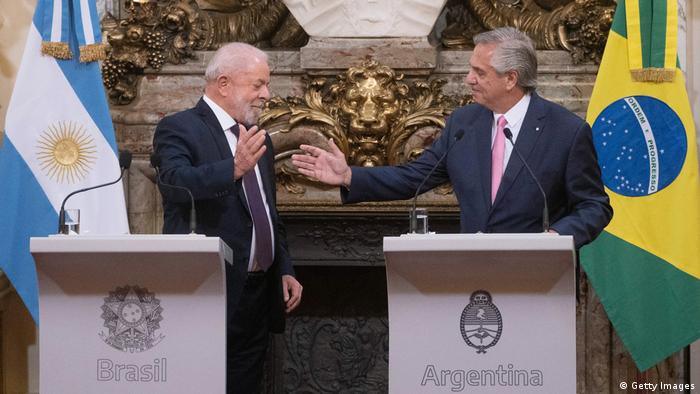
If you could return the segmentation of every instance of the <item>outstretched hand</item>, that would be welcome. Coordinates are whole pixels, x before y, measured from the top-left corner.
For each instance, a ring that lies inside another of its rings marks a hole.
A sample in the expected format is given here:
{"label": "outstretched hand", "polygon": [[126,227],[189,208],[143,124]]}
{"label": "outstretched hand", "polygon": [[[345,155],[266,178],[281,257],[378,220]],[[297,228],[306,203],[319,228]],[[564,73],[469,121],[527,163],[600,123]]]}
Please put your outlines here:
{"label": "outstretched hand", "polygon": [[253,169],[266,150],[266,146],[264,145],[266,132],[263,130],[258,130],[258,126],[252,126],[248,131],[243,125],[239,123],[239,135],[236,147],[236,153],[234,159],[234,180],[240,179],[244,174]]}
{"label": "outstretched hand", "polygon": [[345,156],[341,150],[335,145],[332,139],[329,138],[330,152],[314,146],[302,144],[300,147],[306,154],[296,154],[292,155],[292,162],[297,168],[300,173],[304,175],[330,185],[342,185],[349,187],[351,180],[352,172],[346,161]]}

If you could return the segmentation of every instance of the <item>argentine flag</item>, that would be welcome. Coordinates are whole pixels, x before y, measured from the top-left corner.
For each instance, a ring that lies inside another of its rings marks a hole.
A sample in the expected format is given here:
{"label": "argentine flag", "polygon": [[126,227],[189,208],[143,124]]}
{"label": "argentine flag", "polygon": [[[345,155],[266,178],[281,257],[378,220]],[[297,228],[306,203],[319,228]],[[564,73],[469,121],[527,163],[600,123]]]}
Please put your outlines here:
{"label": "argentine flag", "polygon": [[[62,200],[72,191],[118,179],[120,172],[115,138],[98,64],[95,60],[102,58],[104,48],[100,43],[100,31],[94,0],[39,0],[28,36],[21,64],[6,115],[5,135],[0,154],[0,268],[11,281],[38,324],[38,301],[35,265],[29,250],[29,238],[57,233],[58,213]],[[76,195],[67,202],[66,207],[81,209],[81,234],[128,234],[128,226],[123,188],[121,182],[111,186]]]}

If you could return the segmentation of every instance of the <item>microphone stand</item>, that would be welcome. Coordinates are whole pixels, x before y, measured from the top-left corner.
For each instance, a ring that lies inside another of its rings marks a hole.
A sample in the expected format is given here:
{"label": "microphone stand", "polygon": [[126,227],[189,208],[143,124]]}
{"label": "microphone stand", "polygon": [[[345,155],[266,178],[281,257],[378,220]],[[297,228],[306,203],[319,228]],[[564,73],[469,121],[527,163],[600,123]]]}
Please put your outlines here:
{"label": "microphone stand", "polygon": [[155,153],[150,156],[151,165],[156,172],[156,181],[158,185],[168,187],[179,190],[184,190],[188,195],[190,199],[191,205],[191,209],[190,213],[189,224],[190,234],[196,234],[196,216],[195,201],[193,196],[191,192],[188,188],[181,186],[174,185],[162,182],[159,169],[161,161],[160,156]]}
{"label": "microphone stand", "polygon": [[460,129],[454,134],[454,143],[448,147],[448,149],[443,153],[439,159],[434,165],[429,172],[423,179],[416,190],[415,194],[413,198],[412,204],[409,217],[409,233],[416,233],[417,227],[417,217],[416,208],[418,195],[419,195],[421,190],[424,185],[447,155],[461,138],[462,138],[464,134],[464,130]]}
{"label": "microphone stand", "polygon": [[115,184],[121,180],[126,170],[128,170],[130,166],[132,158],[131,152],[125,150],[119,152],[119,161],[121,170],[120,175],[115,181],[76,190],[68,194],[63,200],[59,211],[58,230],[58,234],[68,234],[69,232],[65,223],[65,204],[70,197],[76,194],[95,189],[108,186]]}
{"label": "microphone stand", "polygon": [[544,201],[543,214],[543,232],[548,232],[550,227],[548,206],[546,194],[541,184],[535,175],[533,171],[527,163],[524,158],[516,147],[514,142],[512,138],[513,136],[511,130],[508,128],[504,128],[503,133],[504,131],[505,136],[510,142],[513,148],[513,150],[522,162],[530,175],[535,182],[541,193]]}

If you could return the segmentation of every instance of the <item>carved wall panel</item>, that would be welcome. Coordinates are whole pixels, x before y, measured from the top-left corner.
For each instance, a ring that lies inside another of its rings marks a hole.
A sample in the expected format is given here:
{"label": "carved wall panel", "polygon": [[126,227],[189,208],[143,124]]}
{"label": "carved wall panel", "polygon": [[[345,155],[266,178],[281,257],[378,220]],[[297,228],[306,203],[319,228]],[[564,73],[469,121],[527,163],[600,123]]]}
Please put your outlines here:
{"label": "carved wall panel", "polygon": [[[281,0],[160,0],[125,0],[123,10],[125,17],[120,19],[108,14],[103,18],[102,27],[106,40],[111,46],[110,58],[103,63],[103,78],[112,103],[120,105],[131,103],[136,97],[138,84],[146,69],[161,70],[164,64],[180,64],[194,60],[194,51],[217,49],[223,42],[244,41],[265,48],[297,48],[306,44],[309,37]],[[471,48],[474,34],[502,26],[515,26],[527,32],[541,49],[563,49],[570,52],[575,63],[599,62],[611,23],[615,5],[614,0],[450,0],[442,10],[447,24],[444,29],[433,31],[445,48]],[[414,25],[417,21],[411,15],[417,10],[419,16],[430,14],[429,19],[435,21],[433,13],[441,8],[445,0],[436,0],[431,3],[394,0],[390,2],[366,2],[355,0],[329,2],[322,7],[316,2],[313,7],[305,1],[288,0],[292,10],[308,24],[312,36],[316,35],[314,28],[317,24],[329,25],[331,30],[355,18],[361,24],[367,22],[368,26],[355,26],[358,34],[340,33],[333,35],[324,27],[322,36],[351,37],[366,37],[381,36],[385,33],[372,33],[372,27],[387,25],[392,30],[397,25],[383,19],[410,20]],[[400,37],[426,38],[429,26],[418,33],[392,33],[387,36]],[[336,23],[331,23],[334,10],[342,20]],[[347,12],[354,7],[363,7],[361,12]],[[373,7],[379,7],[370,15],[363,15]]]}
{"label": "carved wall panel", "polygon": [[240,41],[267,47],[298,47],[306,43],[308,37],[280,0],[234,1],[200,0],[125,0],[126,17],[121,20],[108,13],[102,20],[102,28],[105,39],[111,47],[110,57],[102,64],[103,80],[112,103],[122,105],[132,102],[136,96],[137,84],[145,69],[160,70],[165,63],[182,64],[193,59],[195,50],[212,50],[227,42]]}
{"label": "carved wall panel", "polygon": [[570,52],[575,63],[594,61],[599,64],[611,24],[615,6],[615,0],[453,0],[448,3],[446,16],[447,25],[441,36],[441,41],[447,48],[467,48],[473,46],[472,38],[477,33],[503,26],[516,27],[525,32],[533,39],[538,49],[564,49]]}
{"label": "carved wall panel", "polygon": [[284,391],[289,393],[298,392],[334,393],[352,390],[356,392],[387,392],[388,348],[388,318],[358,316],[350,318],[293,318],[288,321],[290,327],[287,336],[288,360],[285,364],[285,374]]}
{"label": "carved wall panel", "polygon": [[329,138],[345,153],[351,165],[369,167],[402,164],[418,156],[436,137],[444,126],[446,118],[457,105],[469,101],[469,97],[448,97],[440,90],[447,81],[440,79],[405,83],[403,75],[373,60],[369,60],[356,67],[352,67],[332,81],[325,78],[315,78],[307,82],[306,90],[303,97],[272,98],[260,120],[260,125],[272,135],[276,150],[280,183],[291,193],[304,194],[303,178],[289,162],[291,154],[299,151],[298,146],[304,142],[327,148]]}

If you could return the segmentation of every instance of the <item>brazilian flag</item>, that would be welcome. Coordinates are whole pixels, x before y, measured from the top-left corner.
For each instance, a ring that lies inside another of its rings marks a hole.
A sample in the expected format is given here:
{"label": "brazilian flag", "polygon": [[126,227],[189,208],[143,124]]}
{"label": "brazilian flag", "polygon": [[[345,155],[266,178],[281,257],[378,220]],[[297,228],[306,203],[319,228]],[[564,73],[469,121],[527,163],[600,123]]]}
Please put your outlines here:
{"label": "brazilian flag", "polygon": [[639,369],[644,371],[700,337],[700,189],[695,131],[683,75],[677,63],[677,39],[678,21],[676,0],[618,0],[617,8],[588,109],[587,120],[591,124],[604,182],[614,208],[614,216],[611,223],[595,241],[581,250],[581,262],[611,321]]}

